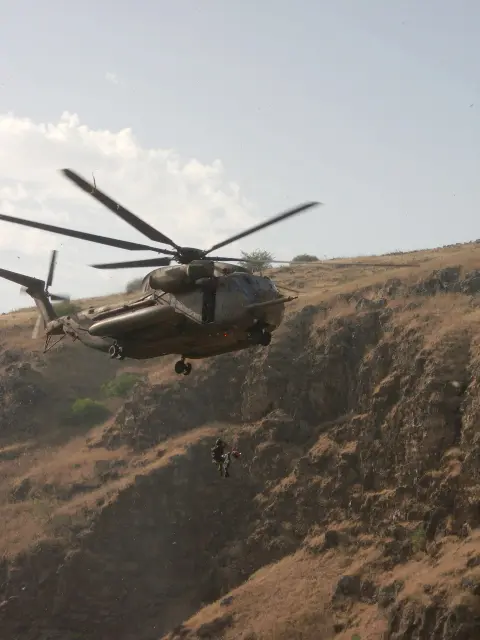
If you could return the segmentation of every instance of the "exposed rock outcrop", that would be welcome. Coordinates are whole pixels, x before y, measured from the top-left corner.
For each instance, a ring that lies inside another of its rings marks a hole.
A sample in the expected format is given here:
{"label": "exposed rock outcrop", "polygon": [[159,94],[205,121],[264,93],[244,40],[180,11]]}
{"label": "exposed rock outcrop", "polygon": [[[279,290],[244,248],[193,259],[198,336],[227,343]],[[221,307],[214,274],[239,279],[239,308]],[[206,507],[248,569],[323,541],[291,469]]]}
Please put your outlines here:
{"label": "exposed rock outcrop", "polygon": [[[168,633],[170,638],[267,638],[253,619],[256,599],[248,593],[264,580],[293,553],[301,555],[303,579],[312,584],[324,575],[325,588],[314,609],[303,591],[291,616],[298,628],[315,629],[320,623],[343,640],[351,638],[361,624],[378,625],[378,640],[462,640],[479,635],[479,590],[475,554],[453,569],[443,565],[450,550],[471,543],[480,524],[479,351],[476,310],[463,298],[476,295],[479,273],[454,266],[425,274],[415,282],[391,279],[347,293],[343,290],[312,303],[288,317],[269,347],[217,358],[190,377],[159,384],[139,382],[111,420],[90,437],[81,455],[96,454],[95,482],[77,480],[55,496],[63,502],[49,522],[52,540],[0,564],[0,631],[5,637],[152,640]],[[48,372],[22,366],[12,355],[0,379],[0,430],[27,422],[35,404],[48,401]],[[210,447],[218,433],[238,446],[243,457],[232,465],[232,478],[221,480],[210,461]],[[29,474],[8,488],[9,508],[21,509],[41,491]],[[69,539],[58,535],[58,516],[67,514],[62,505],[69,505],[68,517],[82,513],[84,518],[68,525]],[[279,638],[295,638],[296,627],[283,621]],[[437,314],[428,306],[434,296],[449,303]],[[210,602],[215,610],[188,619]],[[409,566],[418,578],[414,589],[409,582]],[[272,595],[264,607],[280,607]],[[293,560],[285,576],[296,577]]]}

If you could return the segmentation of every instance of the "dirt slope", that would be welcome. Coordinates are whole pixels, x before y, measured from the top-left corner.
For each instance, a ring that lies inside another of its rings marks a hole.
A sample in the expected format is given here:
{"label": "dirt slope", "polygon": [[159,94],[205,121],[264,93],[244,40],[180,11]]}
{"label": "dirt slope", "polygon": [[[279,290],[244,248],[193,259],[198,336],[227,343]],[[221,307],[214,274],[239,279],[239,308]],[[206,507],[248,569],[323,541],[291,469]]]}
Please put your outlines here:
{"label": "dirt slope", "polygon": [[[434,251],[375,258],[376,262],[418,265],[395,269],[354,266],[332,271],[319,266],[276,269],[276,282],[302,291],[270,346],[198,364],[189,379],[171,375],[172,359],[138,365],[114,362],[102,355],[68,343],[44,357],[31,348],[32,310],[0,316],[0,639],[159,640],[163,638],[288,639],[408,639],[459,640],[480,637],[480,570],[479,397],[480,245],[471,244]],[[244,453],[227,482],[216,477],[209,459],[209,448],[219,432]],[[81,397],[103,400],[113,417],[92,428],[71,424],[66,417],[74,399]],[[127,367],[144,375],[126,398],[103,398],[102,386]]]}

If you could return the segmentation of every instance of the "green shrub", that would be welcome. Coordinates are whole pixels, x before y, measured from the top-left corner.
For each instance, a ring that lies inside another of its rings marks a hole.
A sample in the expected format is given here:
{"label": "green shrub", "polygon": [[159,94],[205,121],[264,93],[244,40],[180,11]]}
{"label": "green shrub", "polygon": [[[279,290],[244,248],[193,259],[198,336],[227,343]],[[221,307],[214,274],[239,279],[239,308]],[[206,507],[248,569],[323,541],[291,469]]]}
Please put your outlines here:
{"label": "green shrub", "polygon": [[110,415],[110,410],[103,404],[90,398],[78,398],[72,404],[70,412],[70,420],[71,424],[83,426],[93,426],[104,422]]}
{"label": "green shrub", "polygon": [[314,262],[319,261],[318,257],[315,256],[310,254],[301,254],[296,256],[292,259],[292,263],[297,263],[295,262],[301,263]]}
{"label": "green shrub", "polygon": [[250,252],[242,252],[242,259],[246,264],[247,268],[248,268],[253,272],[261,272],[272,267],[272,262],[274,258],[272,254],[265,250],[257,249]]}
{"label": "green shrub", "polygon": [[127,396],[138,381],[144,377],[140,374],[131,372],[123,372],[110,381],[106,383],[102,386],[102,392],[107,397],[121,397],[123,398]]}
{"label": "green shrub", "polygon": [[54,304],[54,309],[58,316],[64,316],[73,315],[77,313],[80,309],[77,305],[69,301],[62,301]]}
{"label": "green shrub", "polygon": [[425,551],[426,545],[426,535],[425,531],[422,526],[418,526],[412,534],[411,540],[412,546],[414,553],[421,551]]}

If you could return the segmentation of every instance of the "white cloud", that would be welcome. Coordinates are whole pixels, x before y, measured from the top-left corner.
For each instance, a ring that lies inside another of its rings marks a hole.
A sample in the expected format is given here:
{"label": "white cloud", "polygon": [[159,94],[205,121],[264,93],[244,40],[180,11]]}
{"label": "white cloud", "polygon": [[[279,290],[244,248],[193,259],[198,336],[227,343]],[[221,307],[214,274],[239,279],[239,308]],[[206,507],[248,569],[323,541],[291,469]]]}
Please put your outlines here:
{"label": "white cloud", "polygon": [[112,72],[106,72],[105,75],[105,80],[109,83],[115,85],[120,85],[124,82],[120,79],[118,75]]}
{"label": "white cloud", "polygon": [[[0,212],[15,216],[151,244],[148,240],[72,184],[57,171],[65,167],[72,168],[90,181],[94,173],[97,186],[180,244],[206,248],[222,238],[254,223],[251,204],[246,200],[238,186],[227,174],[220,159],[206,165],[195,159],[184,159],[174,150],[142,147],[129,128],[114,132],[106,130],[95,130],[82,123],[77,115],[65,112],[57,123],[42,123],[10,114],[0,114]],[[129,278],[142,275],[142,270],[103,272],[96,271],[86,266],[93,262],[152,257],[157,254],[123,251],[26,228],[0,221],[0,267],[43,276],[48,264],[48,253],[53,247],[60,250],[56,279],[61,289],[75,295],[98,294],[106,290],[119,290]],[[0,280],[0,311],[25,302],[11,283]],[[235,256],[239,249],[232,245],[228,253]],[[52,290],[59,290],[56,283]],[[221,223],[221,238],[218,228]]]}

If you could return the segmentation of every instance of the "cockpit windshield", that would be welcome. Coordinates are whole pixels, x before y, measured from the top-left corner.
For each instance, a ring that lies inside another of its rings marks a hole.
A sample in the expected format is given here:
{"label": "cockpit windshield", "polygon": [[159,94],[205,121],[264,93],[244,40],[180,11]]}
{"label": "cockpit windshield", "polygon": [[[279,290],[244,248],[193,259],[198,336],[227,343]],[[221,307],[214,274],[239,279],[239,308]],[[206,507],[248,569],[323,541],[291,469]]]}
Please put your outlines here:
{"label": "cockpit windshield", "polygon": [[249,273],[243,273],[237,272],[231,275],[227,280],[229,284],[229,288],[232,290],[241,291],[245,295],[248,300],[253,299],[254,295],[254,282],[252,278]]}
{"label": "cockpit windshield", "polygon": [[264,277],[265,280],[267,284],[271,290],[277,293],[279,293],[278,289],[274,281],[267,277]]}

